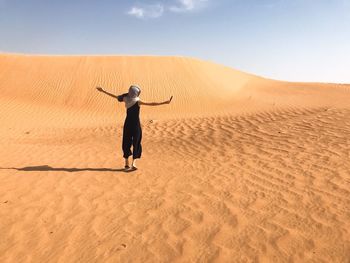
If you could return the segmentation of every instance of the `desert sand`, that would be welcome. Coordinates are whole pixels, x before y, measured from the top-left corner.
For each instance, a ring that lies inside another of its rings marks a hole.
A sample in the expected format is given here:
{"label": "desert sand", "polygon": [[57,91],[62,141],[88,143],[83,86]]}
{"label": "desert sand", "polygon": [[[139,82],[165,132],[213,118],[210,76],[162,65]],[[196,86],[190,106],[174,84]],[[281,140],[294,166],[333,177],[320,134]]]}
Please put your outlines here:
{"label": "desert sand", "polygon": [[[237,71],[214,63],[184,57],[120,56],[40,56],[0,54],[0,262],[350,262],[350,86],[342,84],[308,83],[295,83],[271,80]],[[174,97],[170,105],[140,108],[143,133],[143,154],[138,163],[139,169],[133,172],[124,172],[121,145],[125,106],[113,99],[95,90],[98,85],[115,94],[125,93],[131,84],[139,84],[142,90],[141,99],[147,101],[159,101]]]}

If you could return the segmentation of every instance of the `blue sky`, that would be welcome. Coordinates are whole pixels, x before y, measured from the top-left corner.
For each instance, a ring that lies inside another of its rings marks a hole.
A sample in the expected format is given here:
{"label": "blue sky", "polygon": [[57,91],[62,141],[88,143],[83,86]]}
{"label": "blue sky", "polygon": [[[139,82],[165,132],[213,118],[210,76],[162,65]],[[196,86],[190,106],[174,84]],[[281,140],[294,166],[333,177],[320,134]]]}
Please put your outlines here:
{"label": "blue sky", "polygon": [[350,82],[350,0],[154,0],[140,0],[134,1],[112,0],[0,0],[0,52],[40,54],[57,54],[164,55],[177,55],[194,57],[226,65],[240,70],[275,79],[297,81]]}

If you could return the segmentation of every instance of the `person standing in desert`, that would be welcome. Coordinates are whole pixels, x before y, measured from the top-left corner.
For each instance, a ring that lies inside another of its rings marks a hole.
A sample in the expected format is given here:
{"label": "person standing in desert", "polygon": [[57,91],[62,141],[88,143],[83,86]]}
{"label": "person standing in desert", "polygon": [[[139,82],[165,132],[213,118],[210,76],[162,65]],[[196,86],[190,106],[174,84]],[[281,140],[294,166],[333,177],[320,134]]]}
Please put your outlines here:
{"label": "person standing in desert", "polygon": [[[142,150],[141,142],[142,138],[142,132],[140,120],[139,116],[140,110],[140,105],[151,106],[157,106],[165,104],[170,104],[173,97],[171,95],[170,99],[162,102],[147,102],[141,101],[139,97],[141,92],[140,86],[133,85],[129,88],[128,92],[118,96],[113,94],[106,91],[102,87],[97,87],[97,90],[117,99],[120,102],[124,102],[127,110],[127,114],[124,122],[123,131],[123,137],[122,144],[123,156],[125,160],[125,170],[137,170],[136,159],[141,158]],[[129,158],[132,154],[132,163],[130,168],[129,162]],[[131,145],[133,146],[133,150],[131,152]]]}

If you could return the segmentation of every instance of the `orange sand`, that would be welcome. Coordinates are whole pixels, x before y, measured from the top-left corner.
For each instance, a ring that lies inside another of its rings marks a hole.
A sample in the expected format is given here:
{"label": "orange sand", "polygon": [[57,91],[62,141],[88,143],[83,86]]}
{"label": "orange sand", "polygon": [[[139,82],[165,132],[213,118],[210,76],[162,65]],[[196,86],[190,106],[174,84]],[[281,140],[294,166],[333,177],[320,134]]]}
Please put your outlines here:
{"label": "orange sand", "polygon": [[[1,54],[0,59],[0,214],[0,262],[349,262],[350,256],[350,85],[310,83],[293,83],[270,80],[247,74],[219,65],[194,59],[178,57],[36,56]],[[130,84],[139,84],[142,89],[141,98],[146,101],[159,101],[174,96],[172,104],[155,107],[142,107],[141,120],[143,127],[143,152],[138,171],[127,173],[121,171],[123,164],[121,145],[122,127],[125,115],[124,105],[97,91],[96,85],[116,94],[126,92]]]}

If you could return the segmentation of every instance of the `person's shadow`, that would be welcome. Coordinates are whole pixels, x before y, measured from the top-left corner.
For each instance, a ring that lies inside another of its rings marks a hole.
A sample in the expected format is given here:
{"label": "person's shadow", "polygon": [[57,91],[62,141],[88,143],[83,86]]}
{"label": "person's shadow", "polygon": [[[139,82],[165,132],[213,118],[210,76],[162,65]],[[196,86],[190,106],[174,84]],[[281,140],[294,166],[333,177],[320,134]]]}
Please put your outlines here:
{"label": "person's shadow", "polygon": [[14,168],[0,168],[1,169],[5,170],[6,169],[13,169],[19,171],[56,171],[73,172],[88,171],[107,172],[128,172],[130,171],[123,169],[125,168],[119,168],[115,169],[111,168],[58,168],[52,167],[48,165],[42,165],[40,166],[30,166],[18,168],[12,167]]}

